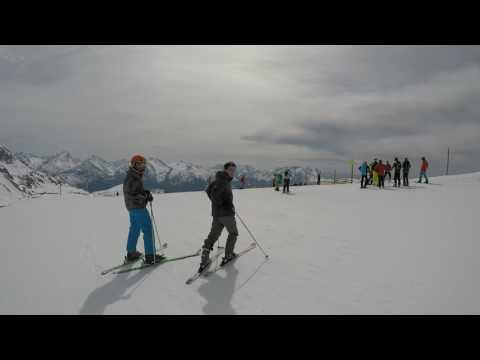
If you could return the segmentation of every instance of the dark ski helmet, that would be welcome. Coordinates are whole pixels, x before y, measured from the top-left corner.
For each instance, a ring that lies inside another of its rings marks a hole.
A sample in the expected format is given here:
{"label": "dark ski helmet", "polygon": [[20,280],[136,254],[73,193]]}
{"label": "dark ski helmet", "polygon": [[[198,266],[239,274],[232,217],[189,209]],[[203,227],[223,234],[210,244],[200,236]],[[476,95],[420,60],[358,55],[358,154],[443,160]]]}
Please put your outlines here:
{"label": "dark ski helmet", "polygon": [[226,170],[231,167],[236,167],[236,164],[233,162],[231,161],[224,164],[224,170]]}

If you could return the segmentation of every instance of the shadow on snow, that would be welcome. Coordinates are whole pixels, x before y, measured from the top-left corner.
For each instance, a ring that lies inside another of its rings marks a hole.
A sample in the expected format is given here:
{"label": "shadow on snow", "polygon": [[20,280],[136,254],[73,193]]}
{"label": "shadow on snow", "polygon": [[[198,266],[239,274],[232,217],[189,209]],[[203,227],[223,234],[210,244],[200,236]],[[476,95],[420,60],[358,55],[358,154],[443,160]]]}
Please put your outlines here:
{"label": "shadow on snow", "polygon": [[[132,274],[132,273],[119,274],[106,284],[96,289],[88,295],[81,308],[79,314],[82,315],[97,315],[104,314],[107,307],[121,300],[128,300],[137,287],[143,282],[154,267],[150,269],[145,269]],[[137,283],[137,285],[134,290],[127,294],[128,289],[130,288]]]}

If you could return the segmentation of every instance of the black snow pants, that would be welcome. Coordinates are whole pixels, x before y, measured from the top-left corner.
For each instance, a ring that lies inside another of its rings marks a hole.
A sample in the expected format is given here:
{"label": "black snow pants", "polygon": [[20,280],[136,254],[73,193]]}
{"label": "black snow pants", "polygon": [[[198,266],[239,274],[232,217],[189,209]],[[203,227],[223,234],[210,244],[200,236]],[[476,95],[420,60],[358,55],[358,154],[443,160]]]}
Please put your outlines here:
{"label": "black snow pants", "polygon": [[394,182],[395,182],[394,186],[396,187],[400,187],[400,172],[395,172],[394,175]]}
{"label": "black snow pants", "polygon": [[367,175],[362,175],[361,180],[361,188],[366,188],[369,181]]}
{"label": "black snow pants", "polygon": [[385,175],[381,176],[383,175],[378,175],[378,187],[380,188],[384,188],[384,185]]}

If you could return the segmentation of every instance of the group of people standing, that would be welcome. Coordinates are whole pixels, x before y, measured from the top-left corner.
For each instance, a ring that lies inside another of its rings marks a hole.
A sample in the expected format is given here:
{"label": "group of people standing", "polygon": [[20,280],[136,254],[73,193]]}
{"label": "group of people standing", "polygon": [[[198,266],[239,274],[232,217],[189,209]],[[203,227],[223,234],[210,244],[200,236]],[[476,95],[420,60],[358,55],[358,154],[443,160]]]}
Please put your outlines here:
{"label": "group of people standing", "polygon": [[[382,160],[375,158],[373,162],[369,165],[365,160],[359,168],[361,175],[361,188],[367,188],[367,185],[373,185],[381,188],[385,188],[385,179],[388,175],[390,183],[392,176],[392,170],[394,173],[394,187],[401,187],[401,176],[403,173],[403,186],[409,186],[409,173],[411,168],[411,164],[407,157],[401,163],[396,157],[391,165],[388,160],[385,165]],[[418,183],[422,183],[422,178],[425,178],[426,183],[428,184],[427,172],[429,164],[425,157],[422,157],[420,169],[420,175]]]}

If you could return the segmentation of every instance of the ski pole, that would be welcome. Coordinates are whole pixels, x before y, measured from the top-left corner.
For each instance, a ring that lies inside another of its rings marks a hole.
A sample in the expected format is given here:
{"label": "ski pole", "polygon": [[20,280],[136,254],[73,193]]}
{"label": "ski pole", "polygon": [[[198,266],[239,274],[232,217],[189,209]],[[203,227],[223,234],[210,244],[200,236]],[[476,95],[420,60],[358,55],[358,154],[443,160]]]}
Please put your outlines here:
{"label": "ski pole", "polygon": [[[152,235],[153,254],[153,262],[155,265],[156,255],[156,240],[154,230],[153,220],[152,222],[151,220],[151,226],[152,228],[151,233],[152,231],[151,237]],[[151,216],[152,221],[153,219],[153,216],[152,205],[150,202],[151,213],[150,211]],[[146,252],[145,253],[146,255]]]}
{"label": "ski pole", "polygon": [[267,255],[260,245],[251,232],[242,219],[238,213],[236,213],[236,215],[239,219],[247,231],[258,246],[267,259],[269,258],[269,255]]}
{"label": "ski pole", "polygon": [[[153,227],[155,227],[156,234],[159,242],[160,248],[161,253],[163,254],[163,247],[160,238],[158,234],[158,230],[155,219],[153,209],[152,202],[150,202],[151,213],[153,222],[152,231],[152,235],[153,233]],[[155,240],[154,243],[155,245]]]}

